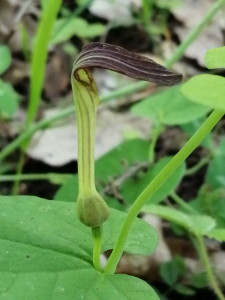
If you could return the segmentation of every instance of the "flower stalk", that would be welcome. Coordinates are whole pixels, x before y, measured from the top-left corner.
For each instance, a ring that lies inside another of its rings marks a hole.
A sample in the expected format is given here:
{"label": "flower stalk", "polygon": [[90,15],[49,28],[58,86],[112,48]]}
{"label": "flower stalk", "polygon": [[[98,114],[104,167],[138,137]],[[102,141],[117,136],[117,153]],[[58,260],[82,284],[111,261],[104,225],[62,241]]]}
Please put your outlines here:
{"label": "flower stalk", "polygon": [[77,116],[78,132],[78,161],[79,183],[79,193],[77,201],[77,211],[80,221],[87,226],[92,227],[97,227],[107,220],[109,213],[108,206],[96,190],[95,185],[95,167],[94,152],[95,136],[96,114],[97,107],[99,100],[97,88],[89,70],[90,69],[85,68],[72,72],[72,85]]}
{"label": "flower stalk", "polygon": [[100,262],[102,231],[102,225],[107,219],[109,215],[109,210],[107,205],[96,189],[95,184],[95,164],[94,155],[95,135],[96,115],[97,107],[99,103],[99,98],[97,88],[89,69],[91,67],[97,67],[112,70],[140,80],[150,81],[168,86],[178,84],[182,79],[182,75],[174,73],[171,71],[149,59],[138,54],[130,52],[120,47],[107,44],[97,43],[92,43],[85,46],[75,62],[71,79],[75,104],[78,128],[78,163],[79,185],[79,192],[77,202],[77,211],[78,217],[83,224],[92,228],[92,232],[94,241],[93,258],[93,264],[96,270],[102,273],[102,268]]}

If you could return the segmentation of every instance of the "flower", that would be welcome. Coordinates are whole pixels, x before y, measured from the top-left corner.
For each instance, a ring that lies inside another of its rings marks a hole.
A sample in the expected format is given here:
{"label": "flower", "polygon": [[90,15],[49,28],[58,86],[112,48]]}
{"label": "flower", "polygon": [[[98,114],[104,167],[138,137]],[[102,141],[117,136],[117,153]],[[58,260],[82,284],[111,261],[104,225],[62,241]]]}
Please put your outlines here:
{"label": "flower", "polygon": [[128,51],[121,47],[109,44],[103,43],[96,42],[85,45],[75,61],[74,66],[73,75],[76,76],[78,70],[82,68],[95,67],[107,69],[117,72],[121,73],[130,77],[146,81],[151,81],[155,83],[163,85],[170,86],[180,83],[182,79],[182,75],[173,72],[158,64],[152,60],[143,56],[139,54]]}

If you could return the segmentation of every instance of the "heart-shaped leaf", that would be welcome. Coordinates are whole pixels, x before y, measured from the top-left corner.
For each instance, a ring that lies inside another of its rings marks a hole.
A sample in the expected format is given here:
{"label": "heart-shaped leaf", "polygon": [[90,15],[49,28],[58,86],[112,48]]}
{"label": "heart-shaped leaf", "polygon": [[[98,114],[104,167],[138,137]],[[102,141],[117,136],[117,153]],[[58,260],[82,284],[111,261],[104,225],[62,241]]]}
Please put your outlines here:
{"label": "heart-shaped leaf", "polygon": [[11,63],[11,54],[9,48],[5,45],[1,45],[0,48],[0,75],[5,72],[10,65]]}
{"label": "heart-shaped leaf", "polygon": [[16,94],[11,85],[0,80],[0,113],[3,113],[9,116],[11,116],[17,111],[18,107],[18,103],[17,99]]}
{"label": "heart-shaped leaf", "polygon": [[[132,164],[136,163],[140,163],[148,160],[149,147],[149,143],[143,140],[135,139],[126,141],[103,156],[96,161],[96,185],[100,193],[104,190],[103,183],[106,185],[111,178],[117,178],[124,172],[123,161],[126,163],[126,168],[129,168]],[[55,200],[64,201],[76,201],[76,197],[78,193],[78,176],[76,175],[67,181],[58,191],[55,196]],[[110,207],[116,208],[121,210],[125,210],[125,207],[119,203],[115,197],[111,196],[111,197],[104,195],[104,198],[107,202]]]}
{"label": "heart-shaped leaf", "polygon": [[133,114],[140,116],[152,118],[154,122],[155,121],[159,121],[164,124],[169,125],[175,125],[184,124],[190,122],[199,118],[205,115],[209,111],[208,107],[198,104],[193,103],[187,100],[180,92],[180,85],[162,91],[149,97],[145,99],[139,103],[133,106],[131,110]]}
{"label": "heart-shaped leaf", "polygon": [[150,204],[143,207],[143,211],[148,212],[154,214],[181,226],[187,230],[193,233],[198,236],[200,235],[204,235],[214,228],[216,225],[216,223],[214,219],[206,215],[194,214],[186,214],[175,209],[168,207],[167,207],[160,205],[152,205]]}
{"label": "heart-shaped leaf", "polygon": [[[131,204],[135,201],[138,196],[144,189],[159,173],[168,163],[171,159],[171,157],[164,157],[159,161],[144,174],[136,178],[130,178],[122,185],[121,190],[121,194],[126,201]],[[185,172],[185,163],[182,163],[173,173],[172,175],[168,177],[162,185],[152,196],[148,201],[155,204],[165,199],[177,186],[183,177]]]}
{"label": "heart-shaped leaf", "polygon": [[214,229],[206,233],[206,237],[207,235],[210,239],[211,238],[215,239],[221,242],[224,242],[225,240],[225,229],[221,228],[217,228],[215,229]]}
{"label": "heart-shaped leaf", "polygon": [[51,43],[56,44],[66,41],[68,41],[71,37],[75,35],[81,38],[93,38],[95,37],[103,34],[105,30],[105,26],[99,23],[92,24],[88,24],[88,22],[84,19],[77,17],[75,18],[71,18],[69,21],[68,18],[63,18],[59,19],[55,22],[54,27],[52,33]]}
{"label": "heart-shaped leaf", "polygon": [[[139,294],[142,299],[159,299],[149,285],[139,279],[124,275],[107,275],[97,272],[92,265],[92,252],[93,242],[90,228],[83,225],[77,218],[75,209],[76,203],[49,201],[29,196],[6,197],[0,196],[0,239],[1,243],[0,252],[0,288],[1,298],[8,299],[56,300],[87,299],[112,299],[116,297],[135,300]],[[150,225],[141,220],[136,219],[125,250],[132,253],[151,254],[157,243],[157,233]],[[112,248],[119,233],[120,227],[125,217],[124,213],[111,209],[109,218],[103,227],[103,251]]]}
{"label": "heart-shaped leaf", "polygon": [[208,50],[205,56],[205,63],[207,67],[207,68],[211,69],[218,68],[225,68],[225,47],[218,47],[220,48],[215,48]]}
{"label": "heart-shaped leaf", "polygon": [[225,103],[224,99],[225,91],[225,78],[217,75],[202,74],[204,75],[197,75],[192,78],[182,86],[181,90],[182,94],[190,100],[196,103],[209,106],[211,108],[217,109],[225,111]]}

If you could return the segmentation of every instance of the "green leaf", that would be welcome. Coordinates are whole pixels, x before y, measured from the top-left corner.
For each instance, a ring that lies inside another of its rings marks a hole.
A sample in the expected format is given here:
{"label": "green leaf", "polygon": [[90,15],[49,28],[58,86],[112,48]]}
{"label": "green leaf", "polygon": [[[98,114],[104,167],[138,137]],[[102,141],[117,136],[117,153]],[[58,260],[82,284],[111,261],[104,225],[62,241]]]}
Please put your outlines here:
{"label": "green leaf", "polygon": [[17,99],[16,94],[11,85],[0,80],[0,113],[6,114],[7,116],[11,116],[17,111],[18,107],[18,103]]}
{"label": "green leaf", "polygon": [[195,291],[192,289],[182,284],[177,284],[174,288],[177,292],[184,295],[191,296],[195,294]]}
{"label": "green leaf", "polygon": [[198,236],[199,235],[203,235],[207,233],[209,231],[216,226],[216,223],[214,219],[208,216],[204,215],[197,214],[195,215],[186,214],[184,213],[169,207],[165,207],[161,205],[154,205],[150,204],[143,207],[143,211],[146,212],[154,214],[160,217],[175,223],[186,229],[188,231],[193,233]]}
{"label": "green leaf", "polygon": [[151,213],[156,215],[164,219],[168,220],[177,224],[187,229],[189,228],[189,222],[190,220],[188,215],[184,213],[169,207],[161,206],[163,205],[159,205],[147,204],[149,205],[145,205],[142,210],[145,212]]}
{"label": "green leaf", "polygon": [[225,45],[224,47],[214,48],[207,51],[205,57],[205,63],[207,67],[207,68],[211,69],[218,68],[225,68]]}
{"label": "green leaf", "polygon": [[191,282],[192,286],[193,286],[197,288],[203,288],[208,287],[209,284],[207,276],[205,272],[203,273],[196,274],[191,277]]}
{"label": "green leaf", "polygon": [[179,275],[184,276],[186,275],[187,270],[186,265],[184,260],[181,256],[177,255],[175,255],[172,260],[173,260],[177,267],[179,272]]}
{"label": "green leaf", "polygon": [[162,263],[160,267],[160,274],[162,278],[168,285],[172,286],[177,280],[180,275],[183,276],[186,274],[186,266],[183,259],[179,256],[174,256],[170,261]]}
{"label": "green leaf", "polygon": [[182,5],[182,1],[180,0],[173,0],[169,1],[165,0],[156,0],[156,3],[155,3],[158,7],[162,9],[166,9],[170,10],[178,7]]}
{"label": "green leaf", "polygon": [[219,228],[215,228],[217,229],[214,229],[206,233],[206,237],[207,235],[210,239],[211,238],[215,239],[221,242],[224,242],[225,240],[225,229]]}
{"label": "green leaf", "polygon": [[75,18],[63,18],[59,19],[56,21],[52,32],[51,43],[56,44],[69,40],[71,37],[75,35],[81,38],[93,38],[95,37],[103,34],[105,29],[104,25],[100,24],[101,23],[90,24],[84,19],[77,17]]}
{"label": "green leaf", "polygon": [[225,209],[225,189],[218,189],[211,191],[210,192],[209,187],[207,183],[206,184],[206,185],[201,188],[196,199],[189,202],[189,204],[201,213],[210,215],[211,216],[216,220],[217,227],[225,227],[225,217],[224,213]]}
{"label": "green leaf", "polygon": [[[124,168],[123,164],[126,164],[126,169],[130,167],[133,163],[139,163],[148,160],[149,143],[143,140],[137,139],[133,139],[125,142],[120,145],[112,150],[96,161],[96,184],[99,192],[102,192],[104,188],[102,185],[105,185],[109,182],[110,178],[116,178],[124,173]],[[64,201],[76,201],[78,193],[78,177],[77,175],[72,178],[65,184],[59,189],[55,196],[55,200]],[[112,207],[123,210],[126,208],[121,205],[115,197],[108,197],[104,194],[104,198],[107,202],[110,207]]]}
{"label": "green leaf", "polygon": [[172,259],[171,261],[165,262],[161,264],[160,269],[160,275],[164,281],[165,282],[169,285],[171,286],[177,281],[179,274],[179,273],[176,263],[175,265]]}
{"label": "green leaf", "polygon": [[214,219],[213,218],[206,215],[203,215],[198,214],[194,215],[189,215],[190,221],[189,227],[191,231],[192,231],[197,235],[203,235],[207,233],[209,231],[216,226],[216,223]]}
{"label": "green leaf", "polygon": [[218,197],[216,197],[214,202],[212,202],[211,209],[213,216],[216,220],[218,228],[219,227],[225,227],[225,217],[224,213],[225,209],[225,198],[224,194],[225,190],[223,190],[223,195],[218,195]]}
{"label": "green leaf", "polygon": [[163,90],[163,91],[149,97],[137,104],[132,107],[131,112],[136,115],[150,118],[156,121],[160,120],[163,124],[170,125],[175,125],[184,124],[190,122],[203,116],[209,111],[209,108],[205,106],[199,104],[195,104],[187,100],[180,92],[181,85],[179,85]]}
{"label": "green leaf", "polygon": [[[50,201],[30,196],[4,197],[0,196],[0,224],[1,228],[0,235],[1,244],[0,251],[0,288],[1,298],[8,299],[56,300],[87,299],[105,299],[105,294],[109,300],[115,298],[136,300],[136,298],[158,300],[157,296],[148,284],[136,278],[125,275],[107,275],[97,272],[92,265],[92,253],[93,241],[90,229],[79,222],[76,216],[75,203]],[[155,249],[157,241],[157,233],[151,226],[143,221],[136,219],[125,250],[132,253],[149,254]],[[103,251],[111,248],[115,244],[122,222],[127,214],[111,209],[109,218],[103,227]]]}
{"label": "green leaf", "polygon": [[223,138],[220,143],[216,151],[207,171],[206,180],[207,184],[208,182],[212,191],[213,189],[213,191],[219,188],[225,188],[225,138]]}
{"label": "green leaf", "polygon": [[[124,199],[130,204],[134,202],[138,196],[144,189],[158,174],[168,163],[172,157],[165,157],[160,160],[152,167],[150,167],[148,171],[140,176],[136,178],[129,178],[122,186],[120,192]],[[175,171],[162,185],[152,196],[149,200],[152,203],[158,203],[166,198],[177,186],[180,182],[185,172],[185,163],[182,163]]]}
{"label": "green leaf", "polygon": [[0,48],[0,75],[6,71],[10,65],[11,63],[11,54],[9,48],[5,45],[1,45]]}
{"label": "green leaf", "polygon": [[76,3],[80,6],[84,6],[88,4],[88,3],[92,1],[88,0],[77,0]]}
{"label": "green leaf", "polygon": [[188,81],[183,85],[181,89],[181,93],[190,100],[196,103],[209,106],[210,108],[217,109],[225,111],[225,103],[224,99],[225,91],[225,78],[217,75],[202,74],[204,75],[199,75],[195,76]]}

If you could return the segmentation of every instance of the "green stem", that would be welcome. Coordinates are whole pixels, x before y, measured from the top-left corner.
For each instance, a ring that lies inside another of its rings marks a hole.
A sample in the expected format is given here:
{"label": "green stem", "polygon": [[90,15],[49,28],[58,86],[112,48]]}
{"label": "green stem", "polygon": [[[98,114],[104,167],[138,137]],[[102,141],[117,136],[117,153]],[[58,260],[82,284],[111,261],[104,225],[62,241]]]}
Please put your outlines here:
{"label": "green stem", "polygon": [[78,175],[79,191],[77,201],[77,211],[78,217],[83,224],[90,227],[98,227],[106,221],[109,215],[109,210],[105,201],[96,190],[95,183],[95,157],[94,159],[96,117],[97,107],[99,103],[99,98],[97,88],[89,69],[81,69],[72,71],[71,81],[73,90],[77,121],[78,135]]}
{"label": "green stem", "polygon": [[142,0],[143,14],[142,19],[147,31],[150,32],[150,27],[152,18],[152,14],[153,8],[154,0]]}
{"label": "green stem", "polygon": [[[72,85],[74,96],[74,101],[75,105],[77,122],[78,132],[78,163],[79,185],[79,192],[82,196],[94,194],[96,190],[95,185],[95,160],[94,156],[95,150],[95,137],[96,117],[98,102],[99,100],[96,87],[96,92],[94,92],[94,87],[92,91],[88,85],[91,77],[88,76],[90,72],[86,74],[83,70],[78,70],[78,74],[82,80],[77,80],[72,74]],[[86,85],[83,83],[85,81]]]}
{"label": "green stem", "polygon": [[212,270],[209,259],[204,243],[202,236],[196,236],[196,237],[198,244],[198,249],[205,267],[208,277],[208,279],[215,293],[220,300],[225,300],[225,298],[222,292],[219,287],[217,282],[212,271]]}
{"label": "green stem", "polygon": [[[47,5],[45,9],[43,9],[42,15],[39,22],[38,26],[32,54],[31,67],[30,90],[30,94],[26,120],[26,125],[28,128],[35,118],[38,108],[40,101],[41,93],[43,85],[44,77],[45,67],[48,51],[48,45],[51,35],[51,31],[59,10],[62,2],[62,0],[49,0]],[[18,162],[17,174],[21,174],[23,170],[23,165],[25,156],[25,151],[29,145],[29,141],[27,138],[26,143],[21,145],[22,150],[21,151],[19,163]],[[15,181],[12,191],[13,195],[17,194],[19,186],[19,180]],[[27,1],[26,4],[29,5],[31,1]]]}
{"label": "green stem", "polygon": [[188,204],[173,191],[173,192],[170,193],[171,198],[181,207],[186,211],[189,213],[194,214],[195,214],[198,212]]}
{"label": "green stem", "polygon": [[162,127],[163,127],[161,123],[159,124],[154,128],[153,133],[152,139],[150,144],[149,153],[149,161],[150,163],[154,163],[155,157],[155,149],[156,143],[162,131]]}
{"label": "green stem", "polygon": [[73,175],[74,174],[69,174],[51,173],[47,173],[43,174],[23,174],[1,175],[0,178],[0,182],[9,182],[18,180],[20,181],[47,180],[53,182],[63,182],[72,177]]}
{"label": "green stem", "polygon": [[185,175],[186,176],[190,176],[197,172],[199,170],[205,165],[208,164],[212,156],[212,153],[209,153],[209,154],[201,159],[197,164],[190,168],[186,170]]}
{"label": "green stem", "polygon": [[214,110],[211,114],[197,131],[185,145],[173,158],[154,179],[145,189],[139,196],[134,203],[128,213],[121,230],[117,242],[113,251],[106,265],[105,269],[105,273],[110,274],[114,273],[117,265],[122,254],[126,241],[131,229],[133,223],[135,219],[142,207],[149,199],[158,189],[163,183],[177,168],[191,153],[200,143],[204,138],[212,129],[223,116],[224,112],[218,110]]}
{"label": "green stem", "polygon": [[13,195],[17,195],[18,194],[19,186],[20,183],[19,176],[22,172],[25,159],[25,153],[22,151],[21,150],[19,160],[17,168],[17,174],[16,172],[17,178],[14,183],[13,185],[11,194]]}
{"label": "green stem", "polygon": [[93,254],[93,264],[95,269],[100,272],[103,272],[103,270],[101,266],[100,259],[101,251],[102,233],[102,226],[100,226],[92,228],[92,233],[94,241]]}
{"label": "green stem", "polygon": [[68,116],[74,113],[74,106],[68,108],[53,116],[47,119],[43,119],[37,123],[30,126],[29,126],[27,130],[21,134],[3,149],[0,153],[0,162],[4,159],[9,155],[23,143],[28,139],[36,132],[41,129],[48,127],[52,124],[59,120]]}
{"label": "green stem", "polygon": [[197,37],[202,31],[204,28],[210,21],[225,3],[225,0],[219,0],[215,2],[215,3],[204,17],[197,27],[196,27],[191,31],[187,37],[180,45],[176,50],[173,56],[167,62],[167,67],[168,67],[172,66],[175,62],[181,58],[187,48]]}
{"label": "green stem", "polygon": [[[42,11],[42,15],[41,15],[36,34],[33,51],[32,53],[31,68],[30,89],[30,93],[29,102],[26,121],[26,125],[29,126],[33,121],[36,115],[37,111],[40,101],[41,93],[43,86],[44,77],[46,61],[48,52],[48,46],[51,36],[52,28],[62,3],[62,0],[49,0],[47,6]],[[25,144],[25,149],[27,148]]]}
{"label": "green stem", "polygon": [[83,4],[79,6],[78,7],[75,11],[68,16],[58,29],[58,31],[54,33],[51,37],[51,39],[54,39],[56,35],[58,35],[60,32],[62,30],[70,23],[72,19],[73,19],[79,15],[87,8],[92,4],[93,0],[89,0]]}
{"label": "green stem", "polygon": [[[10,154],[16,149],[25,141],[31,137],[34,133],[40,129],[45,127],[45,126],[53,123],[58,120],[66,117],[70,115],[74,114],[74,106],[71,106],[54,116],[46,120],[42,120],[31,127],[30,127],[12,142],[5,147],[0,154],[0,161],[2,160]],[[215,4],[216,9],[215,11],[214,5],[205,17],[200,24],[192,30],[190,34],[184,42],[180,45],[179,50],[175,51],[171,58],[166,62],[165,67],[169,68],[180,58],[191,43],[195,40],[197,36],[204,28],[207,24],[214,16],[218,10],[225,2],[225,0],[220,0]],[[101,96],[101,102],[108,101],[114,98],[124,97],[125,96],[146,88],[149,84],[149,82],[139,81],[137,82],[118,89],[105,95]],[[204,23],[204,26],[201,25]]]}

